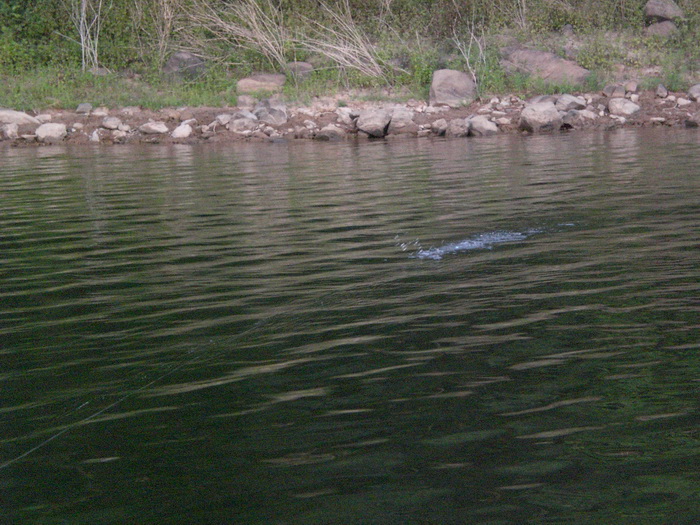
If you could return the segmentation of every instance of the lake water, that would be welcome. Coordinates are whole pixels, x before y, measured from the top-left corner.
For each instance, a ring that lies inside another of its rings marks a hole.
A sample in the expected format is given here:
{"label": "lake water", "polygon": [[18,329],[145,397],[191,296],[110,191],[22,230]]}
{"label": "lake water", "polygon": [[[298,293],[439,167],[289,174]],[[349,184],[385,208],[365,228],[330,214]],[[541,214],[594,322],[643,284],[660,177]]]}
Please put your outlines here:
{"label": "lake water", "polygon": [[697,131],[625,131],[528,137],[514,136],[461,140],[149,147],[0,149],[0,520],[4,523],[79,524],[118,523],[353,524],[700,523],[700,135]]}

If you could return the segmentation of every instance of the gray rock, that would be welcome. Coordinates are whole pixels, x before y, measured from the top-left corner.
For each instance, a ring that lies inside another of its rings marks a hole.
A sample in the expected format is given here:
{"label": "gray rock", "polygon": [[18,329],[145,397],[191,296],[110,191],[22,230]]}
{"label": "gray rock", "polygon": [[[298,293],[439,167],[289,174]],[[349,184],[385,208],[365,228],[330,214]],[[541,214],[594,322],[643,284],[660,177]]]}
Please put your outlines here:
{"label": "gray rock", "polygon": [[688,96],[690,100],[696,101],[700,101],[700,84],[696,84],[692,86],[691,86],[688,91]]}
{"label": "gray rock", "polygon": [[430,105],[446,105],[455,108],[471,103],[476,98],[476,86],[471,76],[466,73],[459,71],[447,69],[434,71],[430,88],[429,101]]}
{"label": "gray rock", "polygon": [[639,85],[637,81],[632,80],[625,82],[624,86],[626,93],[637,93],[639,88]]}
{"label": "gray rock", "polygon": [[657,36],[663,38],[667,38],[671,36],[679,30],[675,23],[669,20],[665,20],[665,21],[654,23],[648,26],[644,30],[644,34],[648,36]]}
{"label": "gray rock", "polygon": [[448,127],[448,123],[446,119],[442,118],[436,120],[432,123],[430,128],[433,133],[439,136],[444,136]]}
{"label": "gray rock", "polygon": [[164,74],[174,79],[183,80],[191,80],[202,76],[206,71],[206,64],[203,59],[189,52],[184,51],[180,51],[173,54],[166,63],[163,69]]}
{"label": "gray rock", "polygon": [[237,89],[238,93],[242,93],[273,92],[278,92],[282,90],[282,88],[286,81],[286,76],[282,74],[260,74],[240,79],[237,83]]}
{"label": "gray rock", "polygon": [[116,117],[107,117],[102,121],[101,126],[106,129],[117,130],[122,124],[120,119]]}
{"label": "gray rock", "polygon": [[658,22],[668,20],[674,20],[683,18],[684,14],[678,5],[672,0],[649,0],[644,7],[645,18],[649,21]]}
{"label": "gray rock", "polygon": [[324,141],[333,141],[343,139],[346,133],[341,129],[333,124],[329,124],[324,127],[315,134],[314,139]]}
{"label": "gray rock", "polygon": [[48,114],[40,114],[35,117],[41,124],[52,121],[52,115]]}
{"label": "gray rock", "polygon": [[619,84],[613,84],[609,85],[606,85],[601,93],[606,97],[611,98],[624,97],[626,94],[626,90],[624,86]]}
{"label": "gray rock", "polygon": [[215,117],[214,123],[220,125],[225,126],[234,118],[233,115],[229,114],[220,114]]}
{"label": "gray rock", "polygon": [[[233,114],[229,120],[233,120],[241,118],[245,118],[254,120],[258,120],[258,117],[251,111],[245,109],[241,109]],[[218,121],[219,117],[217,117]]]}
{"label": "gray rock", "polygon": [[556,104],[558,97],[551,95],[538,95],[533,97],[527,101],[527,104],[535,104],[545,102],[552,102],[550,103]]}
{"label": "gray rock", "polygon": [[657,87],[655,94],[657,98],[664,98],[668,97],[668,91],[667,89],[664,85],[660,84]]}
{"label": "gray rock", "polygon": [[498,126],[493,122],[489,120],[486,116],[480,115],[468,119],[467,122],[470,136],[486,136],[496,134],[499,132]]}
{"label": "gray rock", "polygon": [[82,103],[78,105],[76,109],[76,113],[81,114],[88,114],[92,111],[93,107],[91,104],[87,103]]}
{"label": "gray rock", "polygon": [[342,124],[346,126],[351,129],[355,129],[356,125],[356,122],[359,117],[359,112],[353,109],[346,107],[342,107],[335,110],[337,116],[337,120]]}
{"label": "gray rock", "polygon": [[183,139],[187,138],[191,136],[193,132],[193,128],[189,124],[185,123],[182,123],[174,129],[171,134],[172,138],[179,139]]}
{"label": "gray rock", "polygon": [[361,112],[356,124],[358,129],[359,130],[374,138],[380,138],[386,136],[391,120],[391,115],[388,111],[381,109],[370,109]]}
{"label": "gray rock", "polygon": [[35,133],[37,138],[40,142],[45,142],[49,143],[62,141],[67,135],[67,128],[65,124],[59,123],[46,123],[41,125],[37,128]]}
{"label": "gray rock", "polygon": [[522,110],[519,124],[519,128],[531,132],[538,132],[557,131],[562,127],[563,121],[561,116],[555,105],[550,102],[542,102],[528,105]]}
{"label": "gray rock", "polygon": [[252,131],[258,128],[259,124],[258,119],[243,118],[239,118],[233,120],[227,124],[226,128],[233,132],[241,133],[247,131]]}
{"label": "gray rock", "polygon": [[469,124],[467,119],[458,118],[450,120],[447,126],[445,133],[445,137],[464,137],[468,136],[469,132]]}
{"label": "gray rock", "polygon": [[145,134],[164,134],[169,132],[167,125],[161,121],[151,121],[144,124],[139,127],[139,131]]}
{"label": "gray rock", "polygon": [[690,128],[696,128],[700,127],[700,110],[693,115],[688,118],[685,122],[685,127]]}
{"label": "gray rock", "polygon": [[280,126],[285,124],[288,120],[288,116],[286,106],[281,102],[271,99],[265,99],[260,101],[252,113],[262,122],[275,126]]}
{"label": "gray rock", "polygon": [[557,100],[555,106],[559,111],[580,110],[584,109],[586,107],[586,103],[585,99],[581,97],[577,97],[569,94],[562,94]]}
{"label": "gray rock", "polygon": [[568,110],[562,117],[563,127],[567,128],[580,129],[585,128],[593,124],[593,122],[599,117],[594,113],[585,109],[583,110]]}
{"label": "gray rock", "polygon": [[287,70],[294,76],[300,78],[308,77],[314,70],[314,67],[311,63],[302,61],[294,61],[286,64]]}
{"label": "gray rock", "polygon": [[388,131],[389,134],[416,134],[419,128],[418,127],[413,120],[414,116],[414,112],[407,108],[400,107],[393,110],[391,120]]}
{"label": "gray rock", "polygon": [[15,124],[20,125],[29,124],[38,125],[42,123],[39,120],[23,112],[7,109],[0,109],[0,124]]}
{"label": "gray rock", "polygon": [[539,78],[547,83],[560,84],[566,83],[571,84],[582,84],[590,74],[590,71],[580,66],[576,62],[564,59],[552,53],[538,50],[516,47],[502,49],[503,60],[502,65],[506,71],[526,73]]}
{"label": "gray rock", "polygon": [[608,102],[608,108],[609,112],[613,115],[624,117],[629,117],[635,114],[641,110],[640,106],[629,100],[625,98],[611,98]]}
{"label": "gray rock", "polygon": [[8,139],[11,140],[15,140],[19,138],[19,125],[16,123],[8,123],[0,126],[0,138]]}

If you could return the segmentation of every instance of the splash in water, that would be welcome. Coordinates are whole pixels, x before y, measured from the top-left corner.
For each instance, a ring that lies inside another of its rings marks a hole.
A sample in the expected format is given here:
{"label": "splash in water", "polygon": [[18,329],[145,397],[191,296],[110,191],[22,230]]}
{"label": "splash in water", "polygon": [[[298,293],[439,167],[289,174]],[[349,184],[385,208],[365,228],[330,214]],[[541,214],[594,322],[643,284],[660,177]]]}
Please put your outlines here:
{"label": "splash in water", "polygon": [[494,245],[506,243],[522,241],[531,236],[543,232],[541,229],[529,229],[521,232],[513,231],[499,231],[483,233],[461,241],[427,249],[421,249],[414,254],[415,258],[426,259],[439,260],[448,255],[471,250],[491,249]]}

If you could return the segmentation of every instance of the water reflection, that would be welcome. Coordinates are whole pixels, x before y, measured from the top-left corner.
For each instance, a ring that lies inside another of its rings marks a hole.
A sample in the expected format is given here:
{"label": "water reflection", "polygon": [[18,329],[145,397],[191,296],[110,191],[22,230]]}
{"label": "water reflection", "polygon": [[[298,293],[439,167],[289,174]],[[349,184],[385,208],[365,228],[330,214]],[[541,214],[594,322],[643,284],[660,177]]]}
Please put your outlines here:
{"label": "water reflection", "polygon": [[698,334],[698,232],[697,134],[654,130],[472,140],[270,145],[14,149],[1,149],[0,329],[3,383],[0,422],[6,515],[14,522],[144,522],[253,523],[496,523],[605,521],[618,514],[640,523],[664,523],[670,512],[689,523],[696,517]]}

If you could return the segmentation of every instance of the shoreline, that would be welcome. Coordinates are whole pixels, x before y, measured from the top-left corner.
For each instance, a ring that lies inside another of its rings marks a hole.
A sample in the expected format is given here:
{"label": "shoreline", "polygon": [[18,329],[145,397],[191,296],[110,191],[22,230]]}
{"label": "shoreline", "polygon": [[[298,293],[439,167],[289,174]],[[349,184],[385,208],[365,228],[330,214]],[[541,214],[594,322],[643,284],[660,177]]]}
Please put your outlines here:
{"label": "shoreline", "polygon": [[695,92],[638,91],[634,83],[607,86],[601,93],[543,95],[524,100],[515,95],[500,96],[459,107],[440,105],[431,106],[425,101],[413,100],[403,103],[380,101],[362,101],[346,102],[342,96],[315,98],[310,105],[288,104],[278,97],[256,99],[249,96],[240,96],[236,107],[167,108],[153,111],[133,106],[122,108],[93,108],[88,104],[82,104],[75,110],[48,110],[41,112],[24,113],[0,108],[0,144],[17,147],[50,144],[221,144],[245,141],[291,142],[299,140],[337,141],[352,137],[372,139],[398,137],[465,137],[512,133],[550,133],[562,130],[601,130],[642,127],[698,128],[700,124],[700,101]]}

